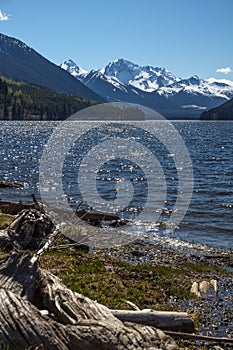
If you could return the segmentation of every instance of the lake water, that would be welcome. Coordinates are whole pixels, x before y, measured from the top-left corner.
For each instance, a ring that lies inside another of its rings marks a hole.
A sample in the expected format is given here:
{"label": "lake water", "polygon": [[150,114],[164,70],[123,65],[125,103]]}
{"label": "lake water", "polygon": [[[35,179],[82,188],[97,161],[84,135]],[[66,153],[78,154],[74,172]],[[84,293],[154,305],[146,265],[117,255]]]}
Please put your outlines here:
{"label": "lake water", "polygon": [[[116,125],[93,124],[87,133],[81,122],[73,122],[73,130],[77,128],[85,132],[69,151],[64,160],[62,181],[65,194],[69,198],[70,204],[74,206],[82,201],[88,207],[89,203],[83,197],[77,178],[77,173],[84,162],[89,150],[114,136],[118,141],[121,136],[143,145],[142,154],[146,148],[153,154],[158,161],[156,167],[151,167],[151,159],[147,156],[143,159],[139,149],[137,154],[138,164],[134,154],[133,160],[116,158],[103,162],[95,176],[97,191],[103,200],[111,204],[116,198],[116,185],[122,178],[132,185],[125,187],[125,192],[133,190],[132,199],[125,208],[122,217],[134,220],[134,225],[128,228],[142,234],[146,234],[153,239],[169,240],[175,244],[187,242],[205,244],[216,247],[233,249],[233,155],[232,148],[233,122],[212,122],[178,121],[172,123],[185,143],[192,163],[194,187],[188,211],[176,229],[169,233],[164,228],[164,224],[177,209],[175,203],[180,190],[179,185],[179,175],[187,171],[185,163],[177,170],[175,161],[176,153],[181,152],[176,147],[176,141],[168,150],[155,135],[163,134],[164,130],[158,122],[148,122],[151,132],[145,132],[144,123],[129,127],[122,122],[120,128]],[[40,200],[40,195],[38,191],[39,167],[44,148],[50,137],[55,126],[60,124],[53,122],[10,122],[0,121],[0,180],[5,180],[25,182],[25,189],[1,189],[1,199],[16,200],[30,200],[29,195],[34,192]],[[159,189],[151,196],[146,218],[142,220],[139,215],[146,204],[149,189],[147,172],[152,174],[154,169],[163,169],[163,174],[158,170],[156,185]],[[56,173],[51,166],[54,160],[48,159],[47,173],[56,183]],[[158,204],[162,198],[164,191],[162,184],[166,187],[165,199],[159,211]],[[63,136],[68,143],[70,130],[63,131]],[[100,160],[105,158],[101,148],[96,148],[100,155]],[[169,129],[166,136],[167,140],[172,140],[171,130]],[[54,200],[52,191],[48,191],[48,200]],[[129,149],[135,144],[129,143],[128,153],[133,155],[133,150]],[[187,186],[191,186],[191,178],[186,178]],[[54,174],[49,174],[50,169],[53,169]],[[139,164],[144,164],[143,169]],[[84,189],[88,192],[88,186]],[[178,209],[182,210],[182,204]],[[108,143],[106,147],[111,148]]]}

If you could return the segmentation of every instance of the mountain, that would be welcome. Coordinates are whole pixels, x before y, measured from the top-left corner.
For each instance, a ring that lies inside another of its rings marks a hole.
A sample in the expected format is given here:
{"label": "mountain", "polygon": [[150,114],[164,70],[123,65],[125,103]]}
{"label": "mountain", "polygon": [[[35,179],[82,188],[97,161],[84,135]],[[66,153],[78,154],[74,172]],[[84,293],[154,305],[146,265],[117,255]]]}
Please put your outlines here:
{"label": "mountain", "polygon": [[232,99],[217,107],[209,110],[202,113],[200,117],[200,120],[233,120],[233,97]]}
{"label": "mountain", "polygon": [[61,93],[69,94],[91,100],[101,102],[105,100],[90,89],[81,82],[62,69],[39,54],[34,50],[19,40],[14,38],[9,37],[3,34],[0,34],[0,73],[10,78],[31,83],[48,88]]}
{"label": "mountain", "polygon": [[0,75],[0,120],[63,120],[75,113],[94,104],[94,103],[79,97],[60,93],[54,91],[49,89],[37,86],[24,82],[17,81]]}
{"label": "mountain", "polygon": [[51,89],[57,92],[77,96],[86,99],[99,102],[112,101],[116,101],[129,102],[146,106],[159,112],[168,118],[173,119],[189,119],[198,118],[202,112],[220,105],[230,100],[233,96],[233,82],[228,80],[206,79],[202,79],[195,75],[186,79],[182,78],[178,78],[166,69],[157,67],[147,66],[140,66],[124,59],[118,59],[110,63],[104,68],[97,70],[86,71],[81,68],[74,62],[70,60],[66,61],[59,67],[48,60],[19,40],[0,33],[0,74],[18,80],[28,82],[33,84]]}
{"label": "mountain", "polygon": [[233,82],[226,80],[207,79],[207,80],[202,79],[195,75],[187,79],[177,78],[170,72],[164,68],[148,66],[140,66],[124,59],[117,59],[101,69],[88,72],[79,67],[74,61],[68,60],[61,64],[61,68],[67,71],[77,79],[108,101],[120,101],[138,103],[154,109],[168,117],[189,118],[198,117],[202,111],[217,106],[233,97]]}

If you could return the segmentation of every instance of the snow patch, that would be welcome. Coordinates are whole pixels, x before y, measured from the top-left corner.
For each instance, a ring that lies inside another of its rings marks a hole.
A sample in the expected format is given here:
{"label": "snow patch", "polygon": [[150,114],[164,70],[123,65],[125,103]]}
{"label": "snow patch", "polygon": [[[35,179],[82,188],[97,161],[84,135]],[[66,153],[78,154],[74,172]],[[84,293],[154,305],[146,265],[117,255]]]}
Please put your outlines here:
{"label": "snow patch", "polygon": [[[228,100],[233,97],[233,81],[225,79],[220,79],[210,78],[205,80],[200,78],[196,75],[191,76],[190,78],[184,79],[175,77],[171,72],[164,68],[148,66],[140,66],[127,60],[121,58],[111,62],[105,67],[97,71],[91,71],[89,73],[77,65],[74,61],[70,60],[64,62],[60,67],[66,70],[71,74],[82,81],[87,75],[91,75],[91,79],[100,78],[104,80],[115,88],[128,93],[127,86],[136,88],[138,90],[132,89],[131,91],[137,94],[141,94],[137,90],[148,93],[156,92],[158,95],[163,96],[168,99],[179,93],[183,93],[191,97],[195,95],[196,99],[198,96],[212,99],[216,98],[220,98],[224,100]],[[184,108],[203,108],[205,107],[188,104],[182,107]],[[86,84],[90,80],[86,80]]]}

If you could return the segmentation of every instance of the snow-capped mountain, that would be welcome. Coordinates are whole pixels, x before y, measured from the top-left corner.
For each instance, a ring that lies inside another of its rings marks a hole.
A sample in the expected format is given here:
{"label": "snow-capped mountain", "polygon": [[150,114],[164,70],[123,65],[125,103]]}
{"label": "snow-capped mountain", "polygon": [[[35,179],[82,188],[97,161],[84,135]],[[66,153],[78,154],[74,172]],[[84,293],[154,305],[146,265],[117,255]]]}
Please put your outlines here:
{"label": "snow-capped mountain", "polygon": [[89,73],[80,67],[78,66],[77,65],[74,61],[70,60],[67,60],[69,61],[65,61],[62,65],[61,63],[61,68],[67,71],[72,75],[75,77],[78,77],[79,75]]}
{"label": "snow-capped mountain", "polygon": [[150,66],[145,66],[141,67],[138,65],[123,59],[119,59],[114,61],[106,66],[102,71],[105,76],[112,77],[116,78],[123,83],[128,85],[128,84],[133,86],[143,91],[148,92],[152,92],[163,86],[167,86],[175,82],[175,78],[170,72],[165,69],[158,68],[154,68]]}
{"label": "snow-capped mountain", "polygon": [[108,101],[122,101],[142,104],[159,111],[169,117],[182,117],[185,115],[192,118],[197,116],[204,110],[217,106],[233,97],[233,82],[228,80],[206,79],[202,79],[195,75],[187,79],[178,78],[166,69],[157,67],[147,66],[140,66],[124,59],[117,59],[110,63],[105,67],[96,71],[87,72],[78,66],[71,60],[66,61],[60,66],[74,76],[95,92],[99,94]]}

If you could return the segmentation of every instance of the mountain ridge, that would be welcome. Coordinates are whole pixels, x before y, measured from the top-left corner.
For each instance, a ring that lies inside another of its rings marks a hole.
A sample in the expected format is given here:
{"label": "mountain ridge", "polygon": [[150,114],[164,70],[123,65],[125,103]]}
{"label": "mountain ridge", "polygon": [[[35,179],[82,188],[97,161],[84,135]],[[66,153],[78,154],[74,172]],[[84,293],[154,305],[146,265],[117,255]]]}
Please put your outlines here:
{"label": "mountain ridge", "polygon": [[95,104],[95,103],[79,97],[56,92],[47,88],[25,82],[13,80],[13,79],[0,75],[0,120],[41,120],[39,121],[48,120],[63,120],[67,118],[71,115]]}
{"label": "mountain ridge", "polygon": [[103,102],[105,100],[82,83],[53,63],[45,58],[34,50],[18,39],[8,36],[4,34],[0,34],[0,72],[1,74],[10,78],[42,86],[61,93],[65,93],[95,101]]}
{"label": "mountain ridge", "polygon": [[[127,60],[121,58],[110,62],[106,67],[96,70],[86,71],[80,67],[73,60],[68,60],[61,64],[61,67],[94,91],[97,92],[108,101],[138,102],[163,113],[165,110],[169,110],[173,113],[182,114],[188,114],[197,118],[202,111],[220,105],[233,97],[233,82],[229,80],[220,80],[212,78],[208,79],[199,78],[196,74],[188,78],[178,78],[165,68],[149,66],[140,66]],[[163,108],[166,100],[167,108]]]}
{"label": "mountain ridge", "polygon": [[69,60],[58,66],[48,60],[34,50],[18,39],[10,37],[0,33],[0,74],[18,80],[48,88],[57,92],[68,94],[90,100],[100,102],[126,102],[143,105],[157,111],[169,119],[197,119],[203,111],[216,107],[230,100],[233,96],[233,82],[225,79],[220,80],[212,78],[207,79],[203,79],[195,75],[188,78],[178,78],[167,69],[148,65],[141,66],[122,58],[114,60],[104,67],[100,69],[96,70],[87,71],[78,66],[74,61]]}

